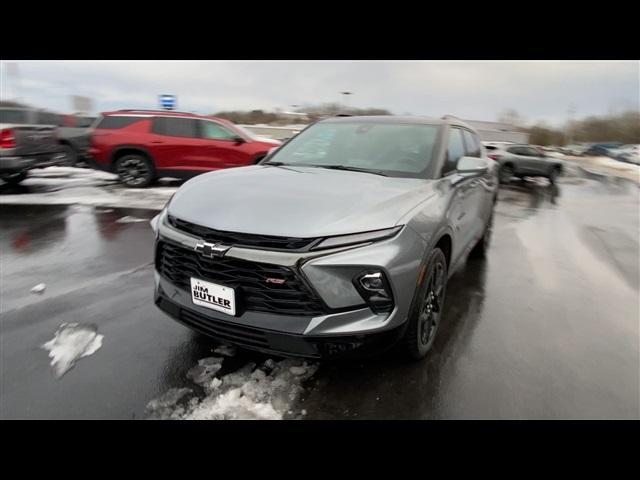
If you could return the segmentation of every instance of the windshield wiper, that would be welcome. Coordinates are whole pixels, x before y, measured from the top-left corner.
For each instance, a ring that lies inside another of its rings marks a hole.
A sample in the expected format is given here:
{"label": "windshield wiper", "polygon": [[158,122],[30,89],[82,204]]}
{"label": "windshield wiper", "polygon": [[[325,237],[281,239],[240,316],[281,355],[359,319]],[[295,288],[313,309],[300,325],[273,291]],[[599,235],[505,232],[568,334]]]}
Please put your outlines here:
{"label": "windshield wiper", "polygon": [[388,176],[388,175],[378,170],[365,169],[365,168],[352,167],[343,165],[320,165],[314,164],[316,165],[307,165],[309,166],[321,168],[332,169],[337,170],[352,171],[366,173],[374,174],[384,176]]}
{"label": "windshield wiper", "polygon": [[272,162],[271,161],[267,162],[261,163],[261,165],[270,165],[275,166],[290,165],[283,162]]}

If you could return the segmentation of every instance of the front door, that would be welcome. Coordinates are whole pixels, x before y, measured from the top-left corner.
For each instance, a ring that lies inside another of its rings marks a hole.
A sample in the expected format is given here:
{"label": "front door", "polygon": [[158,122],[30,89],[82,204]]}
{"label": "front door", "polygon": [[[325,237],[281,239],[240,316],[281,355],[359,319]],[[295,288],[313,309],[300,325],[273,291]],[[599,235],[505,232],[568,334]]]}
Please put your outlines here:
{"label": "front door", "polygon": [[250,148],[247,143],[239,140],[239,135],[216,122],[205,120],[198,120],[199,128],[199,135],[202,140],[202,153],[205,158],[208,165],[211,169],[227,168],[241,166],[249,164],[251,155]]}

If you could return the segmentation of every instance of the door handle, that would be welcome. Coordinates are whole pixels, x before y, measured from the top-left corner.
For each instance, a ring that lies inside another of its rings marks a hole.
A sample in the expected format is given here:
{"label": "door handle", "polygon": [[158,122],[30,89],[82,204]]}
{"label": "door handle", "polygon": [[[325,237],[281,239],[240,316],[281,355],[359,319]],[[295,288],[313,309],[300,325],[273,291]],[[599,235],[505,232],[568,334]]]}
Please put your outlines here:
{"label": "door handle", "polygon": [[162,141],[152,141],[149,143],[156,144],[163,144],[166,142]]}

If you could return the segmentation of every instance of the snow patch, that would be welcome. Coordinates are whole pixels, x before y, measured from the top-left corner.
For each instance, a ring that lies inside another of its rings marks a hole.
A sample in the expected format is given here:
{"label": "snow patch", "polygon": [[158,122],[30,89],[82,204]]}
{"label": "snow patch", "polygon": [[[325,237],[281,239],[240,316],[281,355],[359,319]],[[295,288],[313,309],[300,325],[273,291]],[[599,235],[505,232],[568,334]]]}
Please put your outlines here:
{"label": "snow patch", "polygon": [[221,345],[214,349],[214,353],[216,353],[220,355],[228,357],[232,357],[235,356],[236,352],[236,348],[234,346],[228,345]]}
{"label": "snow patch", "polygon": [[223,358],[217,357],[208,357],[198,361],[198,365],[190,369],[186,374],[187,378],[196,384],[201,386],[206,389],[212,387],[212,383],[215,375],[222,367]]}
{"label": "snow patch", "polygon": [[180,184],[168,179],[159,180],[159,186],[143,189],[137,189],[127,188],[118,183],[117,175],[95,170],[70,167],[48,167],[48,168],[30,170],[28,178],[20,184],[29,192],[24,192],[12,194],[3,194],[0,198],[0,204],[59,205],[80,205],[113,208],[121,207],[130,208],[148,208],[160,211],[178,188]]}
{"label": "snow patch", "polygon": [[152,419],[181,419],[185,412],[185,406],[180,403],[186,396],[193,393],[193,390],[189,388],[172,388],[156,399],[152,400],[147,406],[148,411],[153,413],[147,418]]}
{"label": "snow patch", "polygon": [[[303,390],[302,383],[315,374],[318,365],[287,358],[277,363],[271,359],[258,366],[254,363],[247,364],[235,371],[218,378],[215,376],[222,367],[223,358],[210,357],[201,360],[187,374],[188,378],[204,389],[204,396],[192,398],[185,402],[180,401],[191,389],[172,389],[157,399],[151,401],[147,406],[148,418],[157,419],[215,420],[238,419],[279,420],[286,414],[291,414],[293,405]],[[306,416],[306,410],[301,414]]]}
{"label": "snow patch", "polygon": [[40,283],[31,288],[30,293],[42,294],[46,288],[46,284],[44,283]]}
{"label": "snow patch", "polygon": [[103,335],[97,333],[97,327],[93,325],[83,325],[76,323],[63,323],[55,333],[54,338],[42,345],[42,348],[49,351],[49,356],[51,359],[51,365],[57,378],[62,377],[65,373],[71,369],[80,358],[92,355],[102,346]]}
{"label": "snow patch", "polygon": [[146,219],[140,218],[133,216],[124,216],[115,221],[117,222],[116,223],[126,224],[127,223],[132,223],[145,222],[148,220]]}

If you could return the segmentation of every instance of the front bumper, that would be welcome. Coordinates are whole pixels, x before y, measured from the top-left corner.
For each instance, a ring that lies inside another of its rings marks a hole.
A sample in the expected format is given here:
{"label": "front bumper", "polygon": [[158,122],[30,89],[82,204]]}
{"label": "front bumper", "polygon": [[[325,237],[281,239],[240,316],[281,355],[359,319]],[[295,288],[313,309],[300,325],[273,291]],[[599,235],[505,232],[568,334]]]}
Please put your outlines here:
{"label": "front bumper", "polygon": [[156,289],[155,302],[160,309],[185,326],[225,343],[231,343],[247,349],[280,356],[323,359],[372,356],[379,354],[393,347],[404,333],[404,325],[383,332],[364,334],[329,336],[304,335],[252,327],[219,319],[209,313],[204,313],[193,308],[186,308],[168,298],[165,292],[161,288]]}
{"label": "front bumper", "polygon": [[[326,347],[318,346],[323,343],[354,344],[344,349],[367,352],[375,345],[374,351],[393,343],[405,325],[418,277],[425,246],[424,242],[411,228],[404,228],[397,236],[384,241],[318,252],[295,253],[233,247],[226,252],[225,256],[259,263],[283,266],[295,270],[313,289],[327,307],[327,312],[309,316],[270,313],[248,310],[232,316],[195,305],[188,290],[175,285],[155,270],[155,301],[160,308],[179,321],[195,329],[213,336],[221,337],[218,325],[228,329],[247,329],[267,338],[266,343],[254,345],[232,337],[223,340],[250,348],[283,354],[314,357],[325,356]],[[390,312],[377,314],[368,307],[351,282],[356,274],[372,268],[383,270],[389,280],[394,298],[394,309]],[[172,227],[167,223],[165,211],[155,221],[156,239],[193,250],[199,240]]]}

